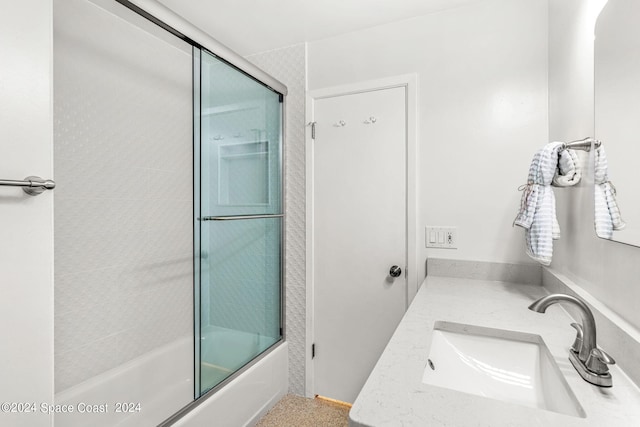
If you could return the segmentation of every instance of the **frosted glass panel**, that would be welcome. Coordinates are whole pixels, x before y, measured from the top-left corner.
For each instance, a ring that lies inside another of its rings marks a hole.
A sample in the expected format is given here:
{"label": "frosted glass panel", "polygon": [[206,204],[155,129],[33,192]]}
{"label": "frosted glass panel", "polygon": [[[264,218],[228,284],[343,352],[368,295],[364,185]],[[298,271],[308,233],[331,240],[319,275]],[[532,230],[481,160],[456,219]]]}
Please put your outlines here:
{"label": "frosted glass panel", "polygon": [[[114,1],[56,0],[53,11],[54,51],[53,75],[54,93],[54,163],[56,190],[48,196],[54,198],[55,304],[55,405],[68,405],[76,410],[54,414],[55,426],[156,426],[193,400],[193,249],[192,214],[193,210],[192,133],[192,47]],[[110,405],[107,413],[78,412],[80,402]],[[139,402],[141,411],[115,412],[113,402]],[[27,414],[19,423],[34,425]],[[3,418],[2,425],[12,424]]]}
{"label": "frosted glass panel", "polygon": [[[281,280],[282,270],[281,243],[282,239],[281,164],[282,96],[224,62],[205,52],[201,52],[201,90],[199,94],[199,122],[195,134],[200,134],[197,150],[200,156],[196,176],[200,184],[199,212],[196,224],[200,245],[195,252],[200,253],[198,293],[199,298],[198,341],[196,395],[201,395],[216,386],[281,339]],[[259,215],[261,218],[246,218],[247,215]]]}
{"label": "frosted glass panel", "polygon": [[201,326],[201,388],[203,392],[213,387],[280,339],[280,250],[281,218],[214,222],[207,222],[203,229],[209,236],[211,243],[208,259],[210,275],[209,282],[202,285],[209,287],[207,300],[201,301],[201,310],[208,312],[209,324]]}

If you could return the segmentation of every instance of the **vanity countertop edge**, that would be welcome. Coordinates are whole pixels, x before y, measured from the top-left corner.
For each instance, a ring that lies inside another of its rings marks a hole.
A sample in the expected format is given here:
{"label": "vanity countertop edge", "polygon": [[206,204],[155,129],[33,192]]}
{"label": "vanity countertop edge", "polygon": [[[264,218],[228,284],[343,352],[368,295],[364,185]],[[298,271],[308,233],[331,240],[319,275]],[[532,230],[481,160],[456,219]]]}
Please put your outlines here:
{"label": "vanity countertop edge", "polygon": [[[351,426],[493,426],[640,426],[640,390],[618,366],[612,366],[613,388],[596,387],[584,381],[568,361],[568,349],[575,337],[575,330],[569,325],[573,321],[559,305],[549,308],[544,315],[526,309],[533,301],[549,293],[539,285],[435,276],[427,276],[358,396],[349,414]],[[586,413],[586,419],[469,394],[422,383],[422,375],[428,359],[432,331],[436,321],[446,321],[521,332],[540,335],[544,341],[570,387]]]}

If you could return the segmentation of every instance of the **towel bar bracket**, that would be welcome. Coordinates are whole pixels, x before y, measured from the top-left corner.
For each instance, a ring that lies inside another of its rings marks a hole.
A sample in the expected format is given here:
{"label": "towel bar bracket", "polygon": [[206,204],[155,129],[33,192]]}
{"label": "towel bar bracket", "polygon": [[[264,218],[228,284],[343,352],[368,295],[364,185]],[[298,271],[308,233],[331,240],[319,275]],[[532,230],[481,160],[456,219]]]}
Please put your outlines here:
{"label": "towel bar bracket", "polygon": [[46,190],[53,190],[55,187],[55,182],[52,180],[46,180],[41,178],[37,176],[29,176],[22,180],[6,180],[0,179],[0,186],[4,186],[21,187],[25,193],[29,195],[34,196],[38,195],[42,193]]}

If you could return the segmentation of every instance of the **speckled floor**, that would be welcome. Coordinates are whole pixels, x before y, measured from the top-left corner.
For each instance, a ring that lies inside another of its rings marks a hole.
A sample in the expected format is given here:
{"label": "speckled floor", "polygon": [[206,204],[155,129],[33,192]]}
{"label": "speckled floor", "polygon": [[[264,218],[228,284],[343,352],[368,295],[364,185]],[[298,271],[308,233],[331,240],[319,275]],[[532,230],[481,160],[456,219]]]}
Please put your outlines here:
{"label": "speckled floor", "polygon": [[294,395],[288,394],[281,399],[257,424],[256,427],[348,427],[348,413],[350,408],[348,406],[319,399],[312,399]]}

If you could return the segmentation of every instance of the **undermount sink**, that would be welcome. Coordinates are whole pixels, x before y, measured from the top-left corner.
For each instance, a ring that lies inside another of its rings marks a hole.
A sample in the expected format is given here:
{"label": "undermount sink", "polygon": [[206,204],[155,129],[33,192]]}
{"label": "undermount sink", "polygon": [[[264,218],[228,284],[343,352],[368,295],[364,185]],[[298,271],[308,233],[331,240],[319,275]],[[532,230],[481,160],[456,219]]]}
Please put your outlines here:
{"label": "undermount sink", "polygon": [[437,386],[508,402],[584,418],[586,414],[569,387],[542,338],[538,335],[441,321],[437,321],[434,326],[428,363],[424,370],[422,383]]}

